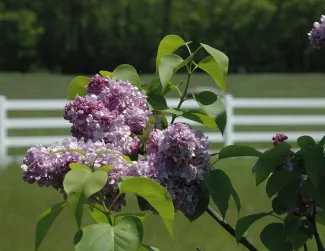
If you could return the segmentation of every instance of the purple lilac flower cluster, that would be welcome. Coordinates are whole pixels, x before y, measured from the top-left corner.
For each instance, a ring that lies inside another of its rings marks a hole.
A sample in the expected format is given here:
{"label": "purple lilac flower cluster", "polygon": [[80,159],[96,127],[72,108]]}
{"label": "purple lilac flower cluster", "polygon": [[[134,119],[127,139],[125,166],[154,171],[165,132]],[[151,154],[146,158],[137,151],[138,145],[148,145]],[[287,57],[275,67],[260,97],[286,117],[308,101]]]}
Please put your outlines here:
{"label": "purple lilac flower cluster", "polygon": [[167,188],[173,199],[175,209],[187,214],[193,214],[200,198],[200,183],[203,179],[204,171],[211,169],[210,158],[208,151],[209,143],[201,131],[192,130],[187,124],[177,123],[164,130],[154,130],[150,135],[146,147],[147,153],[146,160],[138,163],[138,170],[140,175],[150,178],[158,182]]}
{"label": "purple lilac flower cluster", "polygon": [[[112,151],[117,152],[121,150],[118,148],[112,148],[112,145],[97,141],[97,142],[78,140],[75,137],[70,140],[66,139],[62,142],[58,142],[48,147],[38,146],[30,148],[24,158],[22,168],[23,180],[31,184],[36,183],[40,186],[51,186],[63,193],[63,181],[66,174],[70,169],[69,164],[72,163],[80,163],[89,166],[91,161],[94,165],[94,169],[106,165],[112,165],[107,184],[102,191],[104,195],[107,206],[112,202],[119,192],[117,182],[120,176],[137,176],[138,174],[135,166],[125,161],[120,155],[116,154],[104,153],[99,155],[98,153],[104,151]],[[71,151],[72,150],[82,150],[86,155],[86,157],[77,152]],[[119,209],[123,200],[123,199],[115,205],[115,209]]]}
{"label": "purple lilac flower cluster", "polygon": [[[210,156],[208,152],[209,142],[201,131],[192,130],[187,124],[177,123],[164,130],[153,129],[145,146],[144,160],[140,160],[131,164],[127,162],[118,154],[105,153],[97,156],[100,151],[112,151],[126,155],[138,154],[141,143],[137,135],[142,134],[146,126],[149,117],[152,113],[148,108],[145,94],[139,91],[128,82],[118,81],[113,78],[106,78],[96,75],[90,81],[86,89],[87,93],[85,97],[76,96],[75,100],[69,102],[65,108],[64,118],[72,123],[71,131],[73,139],[54,144],[50,147],[36,146],[29,149],[23,161],[22,169],[24,182],[36,183],[40,186],[51,186],[65,194],[63,187],[63,181],[66,174],[70,169],[69,163],[79,163],[96,168],[105,165],[112,165],[107,183],[101,191],[104,195],[105,203],[109,207],[119,193],[117,182],[120,176],[140,176],[147,177],[159,183],[167,189],[171,195],[176,209],[186,214],[193,214],[199,202],[201,193],[200,189],[204,171],[211,169]],[[112,209],[118,212],[125,203],[124,197],[121,196]],[[79,150],[85,153],[86,157],[79,153],[71,150]],[[91,196],[90,200],[96,202],[96,198]]]}
{"label": "purple lilac flower cluster", "polygon": [[65,106],[64,119],[68,120],[72,125],[71,131],[73,136],[79,139],[84,138],[86,141],[90,139],[94,141],[103,140],[108,143],[117,141],[116,136],[120,142],[120,135],[124,136],[121,143],[124,144],[123,140],[130,141],[129,136],[133,133],[140,134],[145,127],[148,120],[152,113],[148,108],[145,94],[141,92],[129,82],[125,81],[119,81],[114,78],[104,78],[97,74],[90,81],[86,89],[87,93],[86,97],[76,96],[75,100],[71,101]]}
{"label": "purple lilac flower cluster", "polygon": [[313,25],[314,28],[308,33],[308,37],[312,46],[317,49],[320,49],[325,47],[325,17],[323,14],[321,17],[321,23],[315,22]]}

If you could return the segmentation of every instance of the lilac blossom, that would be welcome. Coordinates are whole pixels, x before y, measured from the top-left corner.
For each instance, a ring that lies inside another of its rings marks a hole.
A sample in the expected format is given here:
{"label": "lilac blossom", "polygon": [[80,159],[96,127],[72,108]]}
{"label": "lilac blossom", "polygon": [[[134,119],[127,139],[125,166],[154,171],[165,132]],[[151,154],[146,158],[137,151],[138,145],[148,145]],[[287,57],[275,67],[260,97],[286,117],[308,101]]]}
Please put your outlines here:
{"label": "lilac blossom", "polygon": [[201,131],[192,130],[189,126],[181,123],[177,123],[164,130],[155,130],[149,135],[149,139],[146,145],[147,153],[146,160],[138,162],[138,168],[139,175],[150,178],[164,186],[170,193],[174,203],[175,210],[179,210],[186,214],[193,214],[198,204],[200,197],[199,185],[203,178],[204,171],[212,168],[210,162],[210,156],[208,152],[209,143],[204,135]]}
{"label": "lilac blossom", "polygon": [[317,49],[320,49],[325,46],[325,17],[323,14],[321,17],[321,23],[315,22],[313,25],[314,28],[308,33],[308,37],[312,46]]}
{"label": "lilac blossom", "polygon": [[[120,176],[138,176],[137,170],[134,164],[127,163],[119,154],[105,153],[98,156],[98,152],[109,151],[119,152],[119,148],[114,148],[112,144],[106,144],[100,141],[95,142],[89,141],[86,142],[82,140],[79,141],[75,138],[70,140],[66,139],[62,142],[58,142],[48,147],[44,147],[40,145],[30,148],[24,158],[22,167],[23,180],[29,183],[36,183],[40,186],[51,186],[63,193],[63,181],[66,174],[70,170],[69,163],[79,163],[90,166],[92,163],[95,169],[104,165],[112,165],[112,168],[109,173],[108,182],[102,190],[105,198],[105,202],[109,205],[119,193],[117,182]],[[53,153],[62,150],[74,150],[82,150],[86,155],[86,157],[74,151]],[[121,205],[124,204],[123,197],[114,205],[114,209],[120,209]]]}
{"label": "lilac blossom", "polygon": [[288,138],[285,134],[281,133],[277,133],[273,138],[272,136],[273,144],[274,145],[276,145],[288,139]]}
{"label": "lilac blossom", "polygon": [[99,75],[95,75],[90,81],[85,90],[89,93],[84,97],[76,96],[75,100],[68,102],[65,108],[64,119],[68,120],[72,125],[71,129],[72,135],[78,139],[90,140],[94,141],[103,140],[107,143],[110,143],[120,147],[123,154],[130,155],[136,153],[140,145],[140,139],[131,136],[132,133],[141,134],[146,126],[148,119],[152,113],[148,108],[145,94],[134,87],[128,81],[118,81],[113,78],[104,78]]}

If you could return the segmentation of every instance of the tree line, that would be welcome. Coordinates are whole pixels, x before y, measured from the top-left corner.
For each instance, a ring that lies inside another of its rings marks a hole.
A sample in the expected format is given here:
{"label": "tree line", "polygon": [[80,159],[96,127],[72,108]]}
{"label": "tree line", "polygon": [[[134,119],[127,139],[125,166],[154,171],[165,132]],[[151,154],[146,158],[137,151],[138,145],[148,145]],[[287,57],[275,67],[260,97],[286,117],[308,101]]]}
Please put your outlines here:
{"label": "tree line", "polygon": [[113,69],[117,64],[128,63],[133,65],[141,72],[154,72],[157,44],[166,34],[178,34],[188,41],[202,41],[225,52],[231,58],[230,71],[235,72],[299,72],[324,71],[325,56],[323,51],[318,53],[308,45],[307,33],[311,30],[313,20],[318,21],[325,12],[325,0],[131,0],[0,0],[0,71],[17,71],[46,70],[65,73],[92,73],[102,69]]}

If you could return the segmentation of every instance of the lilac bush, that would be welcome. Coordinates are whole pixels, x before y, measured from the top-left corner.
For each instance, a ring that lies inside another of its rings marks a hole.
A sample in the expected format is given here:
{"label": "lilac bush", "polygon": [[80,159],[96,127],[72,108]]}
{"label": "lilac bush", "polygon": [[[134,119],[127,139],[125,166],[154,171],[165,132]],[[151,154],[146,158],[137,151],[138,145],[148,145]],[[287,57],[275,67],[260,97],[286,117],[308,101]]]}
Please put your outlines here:
{"label": "lilac bush", "polygon": [[[308,251],[307,240],[315,238],[318,251],[324,250],[315,222],[325,221],[325,200],[323,194],[325,187],[325,155],[324,151],[325,137],[318,143],[309,136],[298,137],[297,144],[301,149],[295,152],[287,142],[288,136],[278,133],[272,139],[274,145],[263,153],[249,146],[232,145],[222,148],[219,152],[211,153],[209,141],[202,130],[193,129],[186,123],[175,122],[180,118],[194,121],[211,130],[224,132],[226,125],[226,111],[222,100],[217,94],[210,91],[203,91],[193,96],[198,105],[198,110],[186,110],[181,106],[189,97],[187,92],[191,83],[191,77],[198,68],[210,75],[221,90],[225,92],[228,58],[223,52],[203,43],[193,52],[189,43],[175,35],[167,35],[159,45],[156,59],[157,77],[150,82],[142,82],[134,68],[126,64],[118,66],[113,72],[101,71],[92,78],[78,77],[72,80],[68,92],[68,101],[64,109],[64,119],[70,122],[72,138],[57,142],[50,146],[36,145],[27,151],[21,167],[24,181],[56,189],[63,194],[63,201],[42,213],[36,228],[35,250],[38,250],[45,235],[60,212],[69,205],[73,210],[78,229],[74,239],[76,251],[133,251],[158,250],[142,243],[143,223],[149,211],[159,214],[172,236],[175,212],[179,211],[192,222],[207,213],[222,227],[247,249],[253,251],[258,249],[243,235],[255,221],[268,215],[278,220],[269,224],[261,231],[260,238],[265,247],[270,250],[297,250],[302,247]],[[235,228],[225,221],[230,197],[234,200],[239,217],[241,206],[240,199],[227,174],[219,168],[219,160],[242,156],[258,158],[252,170],[258,185],[266,181],[266,192],[272,201],[271,206],[272,210],[239,218]],[[321,17],[322,24],[314,23],[314,29],[308,34],[311,45],[319,50],[325,43],[325,16]],[[123,206],[127,206],[126,193],[135,193],[141,213],[121,213]],[[180,95],[177,107],[170,107],[165,97],[172,89]],[[84,206],[87,206],[95,224],[84,226],[82,221]],[[173,83],[173,76],[181,67],[187,70],[187,77],[179,83]],[[190,54],[184,59],[175,53],[182,46]],[[210,207],[210,196],[221,215]],[[205,58],[197,57],[197,51],[208,54]],[[171,114],[170,122],[165,116]]]}

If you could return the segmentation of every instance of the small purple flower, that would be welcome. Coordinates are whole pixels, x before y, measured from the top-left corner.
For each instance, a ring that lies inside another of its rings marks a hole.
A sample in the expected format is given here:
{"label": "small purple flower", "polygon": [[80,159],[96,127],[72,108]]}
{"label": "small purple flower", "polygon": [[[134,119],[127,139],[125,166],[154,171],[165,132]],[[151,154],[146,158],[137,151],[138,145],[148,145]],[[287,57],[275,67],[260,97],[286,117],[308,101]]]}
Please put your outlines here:
{"label": "small purple flower", "polygon": [[321,17],[321,23],[315,22],[313,25],[314,28],[308,33],[308,37],[312,46],[317,49],[322,49],[320,48],[325,47],[325,17],[323,14]]}
{"label": "small purple flower", "polygon": [[277,133],[273,138],[272,136],[273,144],[274,145],[276,145],[282,142],[283,142],[289,138],[284,134],[282,133]]}

